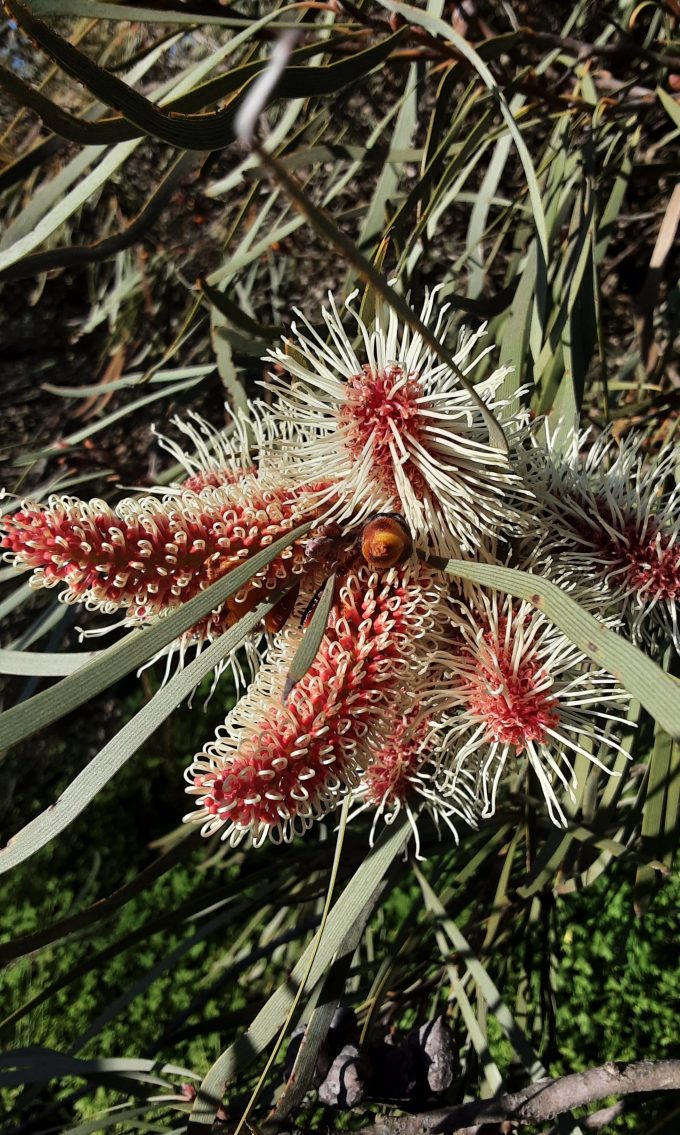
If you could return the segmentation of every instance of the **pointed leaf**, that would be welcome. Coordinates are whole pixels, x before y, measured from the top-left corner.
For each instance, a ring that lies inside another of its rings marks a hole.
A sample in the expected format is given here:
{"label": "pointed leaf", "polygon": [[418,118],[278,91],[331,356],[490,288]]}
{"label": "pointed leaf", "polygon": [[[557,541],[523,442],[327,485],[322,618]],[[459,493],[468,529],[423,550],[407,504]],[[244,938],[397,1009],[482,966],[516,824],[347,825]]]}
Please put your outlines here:
{"label": "pointed leaf", "polygon": [[169,715],[214,668],[232,651],[238,647],[248,632],[255,628],[281,595],[275,594],[247,614],[174,677],[135,715],[72,782],[52,805],[18,832],[0,852],[0,874],[5,872],[32,855],[68,826],[84,809],[101,789],[156,730]]}
{"label": "pointed leaf", "polygon": [[90,906],[36,931],[0,944],[0,962],[6,962],[33,952],[72,933],[102,921],[110,914],[120,909],[139,894],[144,892],[150,884],[171,869],[193,850],[187,842],[192,833],[192,828],[186,827],[181,834],[181,839],[132,879],[110,895],[99,900]]}
{"label": "pointed leaf", "polygon": [[246,1032],[237,1039],[218,1059],[209,1070],[200,1087],[193,1107],[187,1135],[201,1135],[211,1127],[222,1100],[227,1083],[254,1062],[280,1029],[302,979],[307,972],[310,958],[316,949],[315,961],[306,979],[311,989],[324,974],[357,919],[366,917],[376,904],[382,890],[384,877],[396,857],[400,855],[410,835],[407,817],[402,813],[368,853],[331,911],[320,944],[312,940],[285,983],[280,986],[257,1015]]}
{"label": "pointed leaf", "polygon": [[[0,272],[0,281],[10,281],[23,279],[52,269],[105,261],[117,253],[138,243],[156,221],[178,187],[186,178],[197,158],[190,153],[181,155],[172,162],[170,168],[138,214],[125,228],[111,236],[90,244],[63,246],[29,254],[18,260],[11,255],[17,244],[10,245],[7,250],[9,265]],[[31,248],[36,242],[30,232],[23,240],[31,241]],[[61,211],[57,205],[54,212],[61,216]],[[53,211],[47,217],[53,224]]]}
{"label": "pointed leaf", "polygon": [[674,125],[680,129],[680,105],[677,100],[673,97],[660,86],[656,88],[656,93],[660,101]]}
{"label": "pointed leaf", "polygon": [[301,641],[291,663],[285,683],[282,698],[284,703],[295,686],[307,673],[317,655],[326,630],[334,597],[336,578],[335,571],[328,578],[310,621],[305,630]]}
{"label": "pointed leaf", "polygon": [[456,49],[473,67],[489,90],[493,92],[502,115],[514,140],[525,175],[540,249],[544,263],[548,262],[548,243],[542,199],[531,157],[514,117],[495,78],[478,52],[444,20],[397,0],[380,0],[381,6],[400,15],[409,23],[422,26],[432,35],[452,43]]}
{"label": "pointed leaf", "polygon": [[487,1004],[532,1080],[536,1080],[546,1076],[546,1071],[523,1032],[516,1023],[488,972],[473,952],[467,940],[453,920],[448,917],[445,909],[418,867],[414,865],[414,872],[419,883],[428,906],[449,938],[453,947],[476,982]]}
{"label": "pointed leaf", "polygon": [[[97,651],[83,651],[79,653],[52,653],[36,651],[32,652],[7,649],[0,649],[0,674],[20,675],[46,677],[55,677],[70,674],[95,658],[101,652]],[[63,609],[56,614],[62,614]]]}
{"label": "pointed leaf", "polygon": [[[240,99],[232,100],[226,107],[214,112],[187,114],[169,107],[159,107],[112,74],[99,67],[86,55],[39,20],[18,0],[7,0],[8,8],[19,24],[66,72],[85,85],[99,99],[121,113],[127,122],[120,124],[113,122],[114,141],[150,134],[178,148],[189,150],[215,150],[224,148],[235,140],[234,123]],[[369,47],[337,62],[317,67],[288,68],[273,97],[299,98],[333,93],[343,86],[370,72],[388,56],[405,35],[404,28]],[[327,41],[312,46],[316,52],[327,48]],[[101,130],[92,141],[102,142]],[[258,80],[249,79],[248,86]],[[128,122],[135,128],[131,133]]]}

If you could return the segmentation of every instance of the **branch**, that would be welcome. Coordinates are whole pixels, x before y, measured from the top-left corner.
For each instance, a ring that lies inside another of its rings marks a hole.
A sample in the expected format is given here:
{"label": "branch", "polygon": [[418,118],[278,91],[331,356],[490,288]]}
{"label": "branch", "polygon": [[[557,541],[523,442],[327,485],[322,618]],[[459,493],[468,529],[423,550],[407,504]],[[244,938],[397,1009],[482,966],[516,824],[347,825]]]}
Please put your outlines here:
{"label": "branch", "polygon": [[489,1100],[477,1100],[453,1107],[412,1115],[384,1118],[374,1125],[360,1129],[357,1135],[424,1135],[429,1132],[451,1135],[466,1135],[466,1129],[474,1125],[510,1121],[520,1124],[541,1122],[612,1095],[623,1096],[630,1094],[680,1089],[680,1059],[655,1062],[647,1061],[614,1064],[610,1062],[601,1067],[555,1079],[543,1079],[519,1091]]}
{"label": "branch", "polygon": [[677,69],[680,64],[680,56],[672,53],[654,51],[632,41],[598,44],[582,41],[575,38],[537,30],[530,27],[522,27],[519,33],[528,41],[532,41],[538,45],[553,47],[566,51],[573,51],[581,60],[593,57],[606,58],[641,59],[661,67]]}

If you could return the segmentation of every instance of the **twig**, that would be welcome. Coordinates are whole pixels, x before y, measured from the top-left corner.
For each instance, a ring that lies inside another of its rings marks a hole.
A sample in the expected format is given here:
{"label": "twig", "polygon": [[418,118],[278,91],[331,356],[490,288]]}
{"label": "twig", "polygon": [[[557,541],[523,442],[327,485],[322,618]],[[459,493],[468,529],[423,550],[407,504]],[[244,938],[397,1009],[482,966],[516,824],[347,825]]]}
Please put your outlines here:
{"label": "twig", "polygon": [[604,1126],[611,1123],[625,1112],[626,1106],[626,1100],[620,1100],[614,1104],[596,1111],[592,1113],[582,1122],[582,1126],[588,1131],[598,1131]]}
{"label": "twig", "polygon": [[546,1079],[532,1084],[518,1092],[508,1094],[489,1100],[477,1100],[458,1106],[418,1114],[384,1118],[374,1125],[359,1129],[359,1135],[425,1135],[428,1131],[440,1135],[462,1135],[474,1125],[511,1121],[516,1124],[528,1124],[550,1120],[575,1108],[589,1104],[611,1095],[623,1096],[635,1093],[680,1090],[680,1060],[655,1061],[609,1064],[556,1079]]}
{"label": "twig", "polygon": [[528,27],[520,27],[519,34],[526,40],[541,45],[574,52],[582,59],[589,58],[608,58],[641,59],[675,71],[680,67],[680,56],[654,51],[632,42],[607,44],[600,45],[547,32],[537,31]]}

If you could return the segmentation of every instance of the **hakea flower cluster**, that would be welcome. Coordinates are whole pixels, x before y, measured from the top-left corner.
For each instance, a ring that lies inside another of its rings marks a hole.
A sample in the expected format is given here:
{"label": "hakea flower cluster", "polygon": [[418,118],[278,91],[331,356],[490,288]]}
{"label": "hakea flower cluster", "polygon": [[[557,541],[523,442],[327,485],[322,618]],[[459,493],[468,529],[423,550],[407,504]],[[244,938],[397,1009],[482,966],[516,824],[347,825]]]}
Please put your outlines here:
{"label": "hakea flower cluster", "polygon": [[591,443],[588,434],[574,433],[563,442],[559,432],[543,447],[535,446],[528,457],[528,469],[542,513],[541,525],[552,536],[544,551],[551,557],[559,556],[560,564],[575,582],[598,587],[602,599],[625,620],[632,640],[653,643],[671,638],[676,650],[680,651],[678,604],[680,600],[680,486],[675,479],[680,460],[677,445],[666,444],[653,460],[645,461],[645,437],[639,436],[618,444],[608,432]]}
{"label": "hakea flower cluster", "polygon": [[[516,514],[510,500],[520,489],[520,482],[505,453],[489,445],[488,428],[454,373],[423,342],[421,335],[400,326],[394,312],[379,314],[372,330],[364,325],[352,305],[353,295],[345,306],[360,332],[361,350],[355,351],[333,303],[323,314],[330,342],[326,343],[301,314],[302,328],[293,323],[294,351],[273,350],[269,358],[285,373],[272,376],[268,385],[276,398],[272,412],[283,425],[303,427],[288,449],[288,470],[300,485],[327,478],[329,484],[318,500],[332,518],[353,525],[378,513],[396,511],[403,514],[417,543],[444,555],[475,553],[483,536],[506,528]],[[478,348],[484,328],[475,333],[462,332],[454,361],[465,376],[472,374],[492,348]],[[510,368],[499,367],[476,390],[490,410],[501,408],[495,396]],[[448,328],[446,305],[434,318],[434,334],[443,339]],[[424,322],[432,321],[435,293],[427,299],[421,315]],[[511,434],[524,421],[510,422]]]}
{"label": "hakea flower cluster", "polygon": [[[459,840],[457,824],[463,822],[471,827],[475,825],[475,785],[473,777],[464,772],[454,780],[442,773],[434,754],[438,748],[429,744],[431,717],[416,705],[407,712],[398,712],[388,735],[374,752],[353,795],[358,806],[350,819],[364,811],[373,814],[369,841],[373,845],[378,823],[381,819],[389,826],[403,810],[406,814],[413,832],[416,858],[420,858],[420,836],[417,821],[418,813],[421,809],[428,813],[438,831],[447,828],[457,844]],[[428,694],[421,700],[426,704],[430,699]]]}
{"label": "hakea flower cluster", "polygon": [[[191,458],[174,443],[161,439],[166,448],[183,462],[189,475],[184,481],[152,496],[123,499],[113,508],[99,498],[86,502],[70,497],[51,496],[45,506],[28,501],[4,520],[0,544],[5,550],[5,558],[19,569],[32,569],[31,585],[36,588],[61,586],[59,597],[64,603],[83,603],[87,609],[110,614],[122,611],[125,626],[146,625],[165,615],[305,521],[318,515],[310,493],[284,482],[266,457],[266,436],[258,420],[234,419],[231,440],[196,420],[190,424],[177,423],[197,446]],[[185,635],[179,649],[211,641],[234,623],[268,592],[289,586],[305,569],[304,545],[298,540],[285,549],[229,600]],[[250,431],[264,453],[259,468],[247,443]]]}
{"label": "hakea flower cluster", "polygon": [[529,603],[474,587],[464,598],[453,600],[448,655],[442,660],[448,681],[437,692],[439,715],[436,730],[453,786],[461,775],[475,778],[483,818],[494,813],[499,783],[508,765],[524,759],[541,787],[552,821],[560,826],[568,822],[558,796],[561,788],[573,802],[577,782],[572,761],[579,754],[607,772],[607,766],[578,739],[616,751],[623,751],[611,734],[610,722],[624,723],[620,717],[601,708],[625,701],[626,695],[608,673],[588,667],[588,658]]}
{"label": "hakea flower cluster", "polygon": [[[113,509],[99,499],[83,502],[73,498],[50,497],[45,508],[27,503],[5,521],[2,543],[15,566],[32,568],[32,587],[64,586],[59,597],[65,603],[83,602],[88,609],[111,613],[123,611],[125,625],[145,625],[168,613],[256,553],[283,536],[307,516],[295,491],[278,486],[266,488],[255,476],[245,475],[239,484],[163,497],[126,498]],[[190,638],[198,644],[215,638],[258,602],[262,594],[285,586],[304,569],[304,546],[298,541],[282,551],[267,567],[253,577],[245,587],[191,631]]]}
{"label": "hakea flower cluster", "polygon": [[[454,357],[489,410],[503,422],[508,451],[492,447],[483,416],[449,368],[412,332],[380,309],[370,327],[358,317],[351,296],[342,314],[333,303],[324,311],[325,339],[301,316],[290,342],[270,353],[269,403],[254,403],[250,418],[236,417],[227,431],[217,432],[196,417],[177,423],[183,443],[160,440],[187,472],[183,481],[116,504],[53,496],[46,504],[24,501],[0,530],[6,560],[31,573],[34,587],[59,587],[61,600],[120,615],[129,626],[153,623],[304,521],[311,527],[179,643],[179,652],[216,637],[269,592],[282,589],[284,597],[246,643],[258,659],[250,684],[214,738],[195,756],[185,776],[195,806],[187,819],[231,842],[289,841],[350,796],[350,816],[368,814],[372,841],[380,825],[406,814],[420,854],[419,816],[458,839],[461,829],[512,805],[519,790],[542,790],[550,818],[561,826],[578,806],[577,779],[589,764],[611,773],[623,753],[617,739],[628,696],[534,607],[487,588],[458,581],[441,569],[441,555],[509,566],[550,578],[604,621],[657,651],[678,638],[678,488],[673,487],[675,456],[669,447],[656,463],[647,460],[644,443],[573,435],[565,443],[499,397],[508,369],[502,367],[475,382],[491,348],[482,345],[484,330],[461,334]],[[334,579],[328,618],[310,668],[295,682],[297,652],[329,576]],[[421,313],[442,342],[449,330],[446,308],[436,313],[434,292]]]}
{"label": "hakea flower cluster", "polygon": [[402,709],[404,692],[413,703],[423,694],[423,681],[446,614],[445,589],[434,581],[432,571],[417,562],[379,574],[364,563],[350,569],[341,580],[319,650],[309,670],[284,699],[284,681],[303,632],[295,621],[281,633],[246,694],[236,704],[214,742],[197,757],[187,773],[191,793],[196,795],[199,812],[189,818],[201,819],[205,835],[226,826],[223,835],[235,845],[248,833],[257,845],[267,837],[287,841],[337,804],[338,795],[354,788],[390,734],[395,717]]}

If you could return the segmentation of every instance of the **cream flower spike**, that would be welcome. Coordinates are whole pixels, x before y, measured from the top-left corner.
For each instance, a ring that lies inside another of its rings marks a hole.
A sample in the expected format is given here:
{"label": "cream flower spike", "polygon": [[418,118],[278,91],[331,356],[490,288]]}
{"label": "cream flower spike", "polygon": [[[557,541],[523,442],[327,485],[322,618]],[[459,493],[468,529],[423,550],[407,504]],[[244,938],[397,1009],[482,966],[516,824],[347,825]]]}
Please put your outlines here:
{"label": "cream flower spike", "polygon": [[[302,483],[331,482],[320,498],[328,507],[327,517],[347,526],[359,524],[375,513],[393,510],[404,514],[417,546],[446,555],[474,552],[484,536],[495,533],[518,515],[507,500],[510,493],[516,498],[520,482],[510,468],[507,456],[489,445],[486,426],[453,372],[424,345],[421,336],[402,326],[393,312],[379,311],[372,328],[367,327],[353,306],[357,291],[344,306],[357,323],[362,349],[355,352],[332,297],[322,313],[331,343],[326,343],[300,312],[301,327],[293,323],[291,343],[271,351],[267,359],[288,374],[272,374],[265,385],[276,394],[277,403],[271,410],[285,423],[295,423],[306,437],[290,449],[286,472]],[[471,375],[493,346],[477,347],[485,332],[485,324],[476,333],[462,331],[454,359],[466,375]],[[426,297],[421,317],[443,341],[450,323],[447,305],[435,311],[436,289]],[[501,366],[476,388],[492,410],[496,408],[494,397],[509,368]]]}

